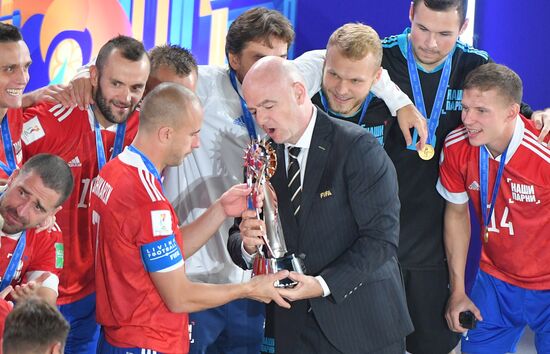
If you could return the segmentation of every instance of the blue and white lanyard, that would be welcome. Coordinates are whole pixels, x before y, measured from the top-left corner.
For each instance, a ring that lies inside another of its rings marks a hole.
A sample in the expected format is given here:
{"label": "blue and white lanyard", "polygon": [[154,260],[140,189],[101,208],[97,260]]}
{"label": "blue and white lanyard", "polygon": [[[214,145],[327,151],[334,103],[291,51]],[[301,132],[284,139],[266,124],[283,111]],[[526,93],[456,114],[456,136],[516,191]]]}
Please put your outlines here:
{"label": "blue and white lanyard", "polygon": [[[348,118],[330,110],[328,103],[322,91],[323,90],[319,91],[322,105],[323,105],[324,111],[334,117],[339,118],[347,119]],[[364,119],[366,111],[373,97],[373,95],[370,91],[369,93],[362,105],[361,111],[361,115],[357,123],[360,127]]]}
{"label": "blue and white lanyard", "polygon": [[[438,125],[444,102],[451,71],[452,61],[452,52],[450,52],[445,60],[429,120],[428,125],[428,136],[426,142],[428,144],[435,148],[436,140],[436,135],[435,135]],[[414,57],[411,41],[408,39],[407,56],[407,62],[410,81],[416,106],[420,112],[425,117],[427,117],[427,113],[423,96],[422,89],[415,58]],[[416,144],[418,136],[418,132],[415,128],[414,130],[412,142],[407,148],[411,150],[416,150]]]}
{"label": "blue and white lanyard", "polygon": [[489,158],[487,150],[485,146],[480,146],[480,153],[479,167],[480,179],[480,189],[481,211],[486,233],[491,219],[500,185],[505,164],[506,164],[506,159],[508,147],[504,150],[501,156],[497,174],[492,193],[489,213],[487,213],[487,203],[489,183],[488,184],[489,166]]}
{"label": "blue and white lanyard", "polygon": [[[238,90],[236,75],[235,71],[230,68],[229,71],[230,80],[233,87],[239,98],[243,114],[243,119],[250,138],[251,142],[258,141],[258,136],[255,127],[254,120],[251,113],[248,109],[246,102],[240,94]],[[254,210],[252,198],[250,195],[247,199],[248,210]]]}
{"label": "blue and white lanyard", "polygon": [[26,245],[26,231],[23,231],[19,239],[10,261],[0,283],[0,291],[4,290],[8,286],[10,285],[14,277],[17,270],[18,265],[20,261]]}
{"label": "blue and white lanyard", "polygon": [[134,146],[130,144],[127,148],[131,151],[139,155],[141,158],[147,169],[158,181],[161,186],[162,189],[163,187],[161,176],[159,170],[158,172],[156,168],[154,165],[146,155]]}
{"label": "blue and white lanyard", "polygon": [[240,100],[241,105],[242,109],[244,122],[249,135],[251,141],[257,140],[258,138],[255,127],[253,118],[251,113],[248,109],[246,102],[240,94],[238,90],[236,75],[234,69],[229,69],[229,74],[231,83]]}
{"label": "blue and white lanyard", "polygon": [[3,118],[1,125],[1,129],[3,144],[4,151],[6,158],[7,165],[2,161],[0,161],[0,167],[7,175],[9,177],[17,167],[15,158],[15,154],[13,148],[13,144],[9,128],[8,119],[7,113]]}
{"label": "blue and white lanyard", "polygon": [[[97,150],[98,166],[100,171],[106,163],[106,159],[105,150],[102,139],[101,134],[101,129],[97,120],[98,119],[94,119],[95,128],[96,150]],[[124,139],[126,128],[126,123],[118,124],[112,153],[110,159],[114,158],[121,152],[123,147]]]}

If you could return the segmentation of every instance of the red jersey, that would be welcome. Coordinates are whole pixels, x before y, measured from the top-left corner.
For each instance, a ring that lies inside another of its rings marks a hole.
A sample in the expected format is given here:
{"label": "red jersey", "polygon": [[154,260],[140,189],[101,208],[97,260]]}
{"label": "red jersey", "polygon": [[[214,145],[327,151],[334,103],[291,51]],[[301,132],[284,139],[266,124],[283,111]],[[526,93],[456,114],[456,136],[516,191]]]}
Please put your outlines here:
{"label": "red jersey", "polygon": [[[538,133],[530,121],[522,117],[517,117],[514,133],[509,145],[502,177],[492,216],[488,227],[489,238],[487,243],[482,242],[481,269],[492,276],[522,288],[538,290],[550,289],[550,254],[548,250],[550,246],[550,162],[550,150],[536,141]],[[479,157],[479,150],[486,147],[474,147],[469,144],[466,129],[461,127],[447,135],[443,152],[437,189],[447,201],[461,205],[471,199],[479,219],[483,220],[481,215]],[[492,193],[501,157],[493,158],[489,152],[488,192],[487,203],[491,203]]]}
{"label": "red jersey", "polygon": [[96,312],[97,320],[102,326],[107,341],[112,345],[120,347],[134,347],[145,348],[165,353],[187,353],[189,344],[187,314],[172,313],[168,310],[150,278],[149,272],[173,270],[183,266],[183,259],[181,253],[183,242],[178,226],[178,220],[173,208],[163,195],[161,184],[147,169],[140,156],[127,148],[115,159],[109,162],[101,171],[92,188],[91,202],[93,231],[97,238],[96,269]]}
{"label": "red jersey", "polygon": [[[92,238],[90,231],[89,197],[91,183],[98,173],[98,165],[94,126],[95,120],[92,109],[82,111],[77,108],[64,109],[60,104],[43,103],[25,110],[22,138],[23,144],[23,156],[25,160],[39,153],[49,153],[57,155],[64,159],[70,167],[74,178],[74,187],[72,193],[64,204],[62,209],[55,215],[62,231],[66,257],[65,271],[61,274],[58,304],[61,305],[74,302],[94,292],[94,280]],[[116,132],[116,124],[106,129],[102,129],[101,134],[107,160],[111,156]],[[125,137],[124,145],[130,144],[137,131],[138,115],[136,111],[128,120]]]}
{"label": "red jersey", "polygon": [[[4,332],[5,322],[8,315],[11,311],[13,306],[9,304],[6,300],[0,299],[0,333],[3,334]],[[0,354],[2,353],[1,346],[0,348]],[[3,336],[1,335],[0,335],[1,338]]]}
{"label": "red jersey", "polygon": [[[23,120],[23,112],[21,108],[17,108],[13,109],[9,108],[7,112],[8,124],[12,141],[14,155],[16,164],[18,168],[21,167],[22,159],[22,154],[21,139]],[[2,140],[0,151],[0,159],[4,164],[8,165],[6,154],[4,150],[2,137],[0,134],[0,140]],[[0,169],[0,179],[5,179],[10,178],[3,169]]]}
{"label": "red jersey", "polygon": [[[41,284],[57,292],[60,272],[63,267],[63,248],[61,231],[57,225],[54,225],[51,230],[35,233],[35,229],[27,230],[25,248],[21,257],[11,284],[13,286],[23,284],[39,276],[43,272],[48,272],[52,274]],[[0,231],[0,277],[3,277],[20,238],[21,233],[14,235],[7,235]],[[6,318],[12,308],[5,299],[0,299],[0,339],[2,335]]]}
{"label": "red jersey", "polygon": [[[57,291],[57,279],[64,265],[63,247],[61,229],[55,224],[51,230],[35,233],[36,229],[27,230],[25,248],[21,257],[11,284],[13,286],[22,284],[28,282],[32,272],[49,272],[53,275],[46,279],[43,285]],[[4,275],[20,237],[21,233],[14,235],[7,235],[0,231],[0,276]]]}

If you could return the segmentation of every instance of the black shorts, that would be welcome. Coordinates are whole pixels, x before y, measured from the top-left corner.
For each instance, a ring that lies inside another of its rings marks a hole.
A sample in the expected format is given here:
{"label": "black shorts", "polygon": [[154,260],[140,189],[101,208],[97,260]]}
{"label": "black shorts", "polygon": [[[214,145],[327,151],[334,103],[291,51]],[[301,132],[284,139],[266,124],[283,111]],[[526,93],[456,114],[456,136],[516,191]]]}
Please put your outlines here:
{"label": "black shorts", "polygon": [[406,345],[407,351],[413,354],[446,354],[456,347],[460,338],[460,334],[453,332],[449,329],[444,316],[447,302],[449,296],[448,277],[448,272],[447,267],[422,269],[416,268],[408,268],[403,266],[402,269],[407,299],[408,308],[415,330],[415,331],[406,338]]}

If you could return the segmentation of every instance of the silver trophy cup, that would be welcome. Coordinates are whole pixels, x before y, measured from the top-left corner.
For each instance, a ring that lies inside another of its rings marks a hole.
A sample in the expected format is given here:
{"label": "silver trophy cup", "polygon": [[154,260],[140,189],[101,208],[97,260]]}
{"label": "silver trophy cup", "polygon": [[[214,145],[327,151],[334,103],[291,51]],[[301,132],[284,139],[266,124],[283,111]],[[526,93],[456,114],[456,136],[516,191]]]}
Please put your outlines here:
{"label": "silver trophy cup", "polygon": [[[265,247],[265,252],[259,249],[254,259],[253,268],[253,276],[257,275],[275,273],[281,270],[285,270],[294,271],[300,273],[304,272],[303,260],[294,254],[288,252],[286,245],[283,231],[278,212],[276,195],[274,190],[269,182],[269,178],[275,173],[277,161],[276,154],[267,141],[253,141],[246,150],[245,161],[248,183],[253,186],[254,191],[253,195],[263,191],[264,198],[263,209],[257,211],[258,218],[262,213],[266,228],[266,232],[264,237]],[[288,278],[275,282],[275,287],[293,287],[298,283]]]}

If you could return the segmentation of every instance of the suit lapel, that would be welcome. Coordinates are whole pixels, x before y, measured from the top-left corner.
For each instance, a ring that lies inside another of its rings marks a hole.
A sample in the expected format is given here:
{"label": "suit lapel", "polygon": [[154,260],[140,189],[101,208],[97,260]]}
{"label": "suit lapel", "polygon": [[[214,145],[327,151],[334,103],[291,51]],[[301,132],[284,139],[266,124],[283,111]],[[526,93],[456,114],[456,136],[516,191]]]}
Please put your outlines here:
{"label": "suit lapel", "polygon": [[306,168],[302,190],[301,216],[300,221],[300,232],[303,233],[307,225],[312,203],[318,189],[319,183],[324,171],[329,153],[332,143],[331,137],[332,129],[331,122],[323,111],[318,110],[316,121],[310,146],[308,154]]}

